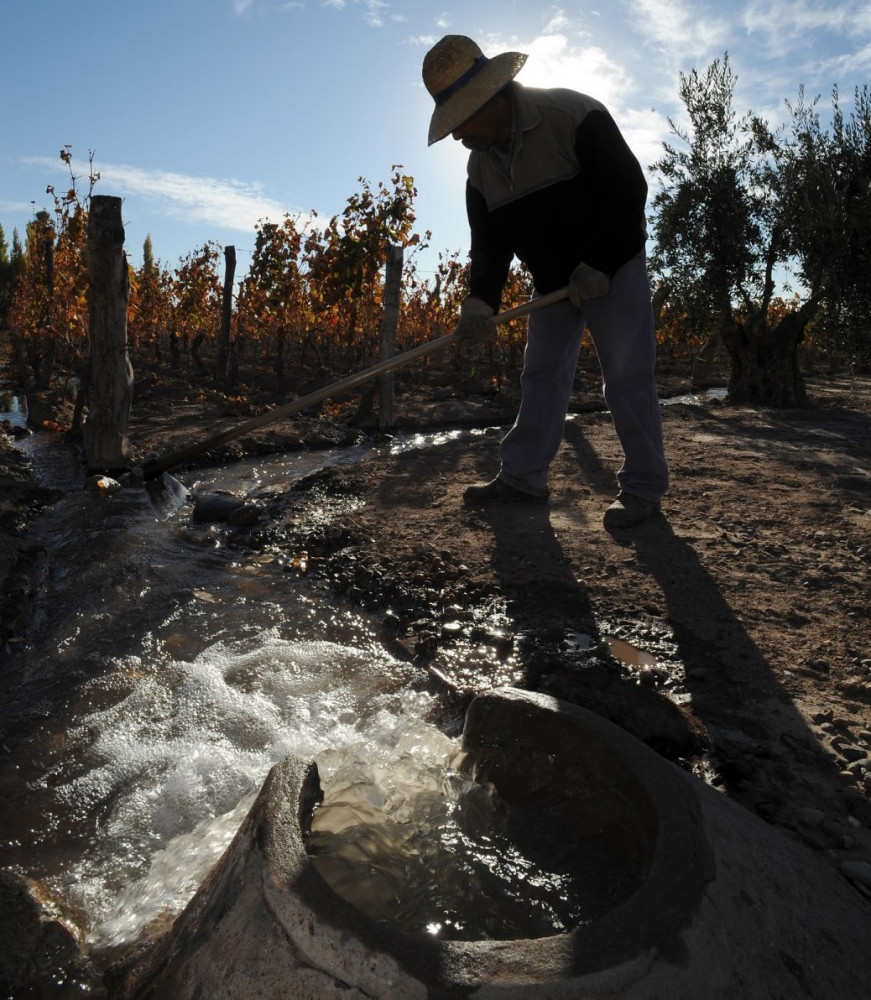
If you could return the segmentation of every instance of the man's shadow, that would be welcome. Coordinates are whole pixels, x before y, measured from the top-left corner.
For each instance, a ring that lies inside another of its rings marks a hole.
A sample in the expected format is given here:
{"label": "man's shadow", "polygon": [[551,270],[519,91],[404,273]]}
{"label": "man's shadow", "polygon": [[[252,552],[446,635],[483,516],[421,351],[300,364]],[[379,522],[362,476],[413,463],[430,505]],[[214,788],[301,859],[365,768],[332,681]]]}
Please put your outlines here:
{"label": "man's shadow", "polygon": [[655,690],[638,684],[612,655],[606,637],[602,635],[586,590],[564,552],[552,526],[549,506],[512,505],[483,508],[475,513],[494,537],[492,565],[519,638],[519,651],[526,687],[581,705],[614,722],[668,758],[683,761],[707,748],[705,729],[689,713]]}
{"label": "man's shadow", "polygon": [[713,751],[710,761],[716,783],[770,821],[791,819],[781,812],[785,789],[796,780],[795,764],[801,763],[834,780],[839,787],[843,783],[825,757],[819,743],[773,671],[772,666],[724,596],[715,578],[707,571],[691,543],[675,534],[665,515],[661,514],[632,532],[612,532],[614,539],[633,548],[639,564],[659,585],[667,606],[666,618],[677,646],[694,714],[701,719],[712,738]]}
{"label": "man's shadow", "polygon": [[[763,651],[758,647],[689,542],[676,535],[663,514],[634,531],[612,532],[616,542],[633,548],[640,567],[655,580],[666,602],[666,620],[682,666],[689,703],[681,706],[656,689],[643,686],[614,660],[597,624],[595,608],[554,532],[548,506],[517,505],[482,509],[475,514],[495,540],[492,563],[517,633],[525,638],[519,647],[526,687],[583,705],[622,727],[665,756],[688,765],[713,748],[705,763],[715,783],[768,819],[777,820],[784,789],[794,778],[794,762],[830,770],[816,738],[782,687]],[[565,656],[572,635],[590,636],[588,655]],[[627,616],[639,612],[627,594]],[[770,731],[775,716],[777,732]]]}

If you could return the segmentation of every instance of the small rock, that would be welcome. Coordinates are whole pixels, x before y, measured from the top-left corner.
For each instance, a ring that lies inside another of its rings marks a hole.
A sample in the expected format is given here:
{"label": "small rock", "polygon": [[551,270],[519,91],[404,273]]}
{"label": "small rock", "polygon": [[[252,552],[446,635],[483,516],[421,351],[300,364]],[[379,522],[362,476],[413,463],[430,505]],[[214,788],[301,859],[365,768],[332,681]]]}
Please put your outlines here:
{"label": "small rock", "polygon": [[638,674],[639,682],[645,686],[652,687],[656,685],[657,681],[657,673],[652,667],[644,665],[639,669]]}
{"label": "small rock", "polygon": [[228,494],[214,494],[199,497],[195,503],[193,513],[193,521],[200,523],[210,523],[228,520],[231,515],[245,506],[245,501]]}
{"label": "small rock", "polygon": [[251,503],[247,503],[231,513],[227,519],[227,523],[232,526],[247,526],[255,524],[259,522],[263,515],[263,511],[258,505]]}
{"label": "small rock", "polygon": [[382,627],[387,633],[394,636],[399,634],[403,629],[405,624],[401,617],[393,610],[388,610],[384,615],[381,621]]}
{"label": "small rock", "polygon": [[798,810],[798,818],[804,827],[813,829],[821,826],[825,818],[825,814],[822,810],[812,807],[804,807]]}
{"label": "small rock", "polygon": [[85,480],[85,486],[89,491],[99,493],[111,493],[121,489],[121,484],[116,480],[110,477],[102,475],[92,475]]}
{"label": "small rock", "polygon": [[1,871],[0,876],[0,981],[6,989],[2,991],[4,996],[54,996],[58,973],[62,970],[70,986],[80,988],[82,993],[91,991],[87,988],[90,973],[78,931],[58,913],[39,883],[9,871]]}

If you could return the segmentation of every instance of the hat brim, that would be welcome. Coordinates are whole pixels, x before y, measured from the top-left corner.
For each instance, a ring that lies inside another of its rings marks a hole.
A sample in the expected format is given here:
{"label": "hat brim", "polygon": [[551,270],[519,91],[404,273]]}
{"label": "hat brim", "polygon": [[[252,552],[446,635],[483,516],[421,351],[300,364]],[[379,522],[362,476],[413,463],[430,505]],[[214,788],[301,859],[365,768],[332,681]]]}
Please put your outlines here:
{"label": "hat brim", "polygon": [[516,52],[506,52],[489,59],[480,71],[467,83],[435,108],[429,125],[428,146],[438,142],[471,117],[516,76],[526,61],[527,55]]}

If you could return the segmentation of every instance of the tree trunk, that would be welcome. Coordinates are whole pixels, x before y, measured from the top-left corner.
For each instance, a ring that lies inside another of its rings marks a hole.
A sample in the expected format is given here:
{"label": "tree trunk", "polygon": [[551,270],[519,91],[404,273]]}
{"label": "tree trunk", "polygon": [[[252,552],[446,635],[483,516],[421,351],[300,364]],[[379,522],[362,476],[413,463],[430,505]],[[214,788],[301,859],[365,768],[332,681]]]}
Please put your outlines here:
{"label": "tree trunk", "polygon": [[107,196],[92,196],[89,215],[87,244],[89,277],[90,388],[88,416],[82,432],[88,469],[92,472],[113,472],[128,468],[131,452],[127,435],[133,388],[133,373],[127,350],[127,310],[129,287],[127,261],[123,250],[124,232],[121,214],[122,198]]}
{"label": "tree trunk", "polygon": [[772,328],[761,318],[752,318],[746,323],[731,322],[722,329],[722,341],[730,356],[731,370],[728,388],[728,397],[731,402],[780,408],[798,408],[806,405],[806,389],[798,361],[798,349],[811,314],[801,310],[787,316]]}
{"label": "tree trunk", "polygon": [[193,339],[190,350],[190,356],[197,370],[198,374],[203,375],[208,375],[208,368],[199,355],[200,349],[205,339],[205,334],[199,332]]}
{"label": "tree trunk", "polygon": [[225,270],[222,305],[222,321],[217,344],[216,378],[221,381],[227,380],[227,369],[230,353],[230,338],[232,311],[233,287],[236,264],[236,254],[235,247],[231,245],[224,248]]}

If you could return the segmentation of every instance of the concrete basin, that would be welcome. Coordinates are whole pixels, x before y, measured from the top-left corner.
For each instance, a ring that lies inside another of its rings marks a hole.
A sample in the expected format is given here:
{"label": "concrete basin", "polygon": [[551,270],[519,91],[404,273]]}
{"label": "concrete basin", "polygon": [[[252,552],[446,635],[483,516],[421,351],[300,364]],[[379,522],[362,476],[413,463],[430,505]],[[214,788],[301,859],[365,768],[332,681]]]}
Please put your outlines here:
{"label": "concrete basin", "polygon": [[[469,998],[622,998],[683,1000],[779,997],[860,1000],[871,981],[871,908],[828,864],[670,763],[613,724],[581,708],[539,695],[506,688],[478,696],[467,711],[463,742],[480,773],[509,800],[552,810],[562,836],[583,839],[599,835],[642,860],[647,874],[636,891],[596,919],[566,933],[516,940],[445,941],[373,920],[336,894],[316,871],[305,846],[313,809],[321,797],[316,762],[287,758],[273,768],[235,840],[168,934],[137,961],[112,972],[112,996],[131,1000],[200,998],[338,998]],[[571,791],[588,785],[583,776],[594,775],[626,805],[617,818],[586,795],[580,809]]]}

